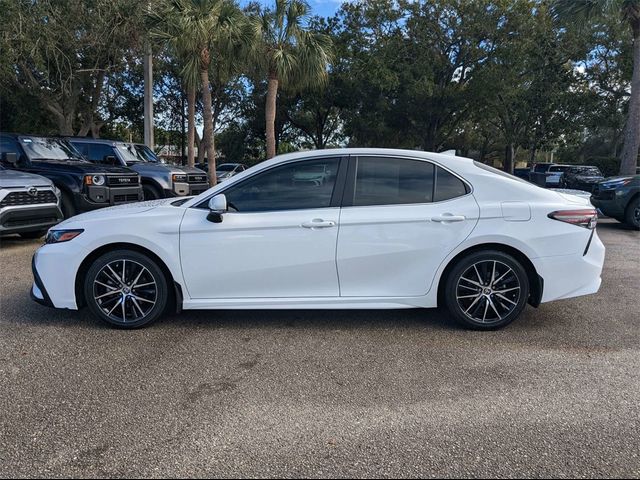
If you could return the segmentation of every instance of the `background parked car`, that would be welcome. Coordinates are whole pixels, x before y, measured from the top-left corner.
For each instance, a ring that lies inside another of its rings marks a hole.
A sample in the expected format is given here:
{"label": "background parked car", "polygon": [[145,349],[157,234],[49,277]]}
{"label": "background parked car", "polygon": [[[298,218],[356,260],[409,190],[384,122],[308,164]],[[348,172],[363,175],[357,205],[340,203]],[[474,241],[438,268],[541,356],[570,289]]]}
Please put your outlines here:
{"label": "background parked car", "polygon": [[39,238],[45,234],[48,228],[56,224],[64,218],[60,206],[60,191],[54,186],[52,181],[42,176],[13,170],[8,170],[0,165],[0,234],[17,233],[26,238]]}
{"label": "background parked car", "polygon": [[216,173],[217,181],[220,182],[230,178],[237,174],[242,172],[247,169],[246,165],[238,163],[225,163],[216,166]]}
{"label": "background parked car", "polygon": [[594,166],[584,166],[573,166],[563,173],[560,179],[560,187],[565,188],[581,190],[592,192],[598,183],[604,179],[604,177],[598,168]]}
{"label": "background parked car", "polygon": [[609,178],[598,183],[591,197],[591,203],[599,209],[605,215],[611,217],[636,229],[640,229],[640,175],[635,176],[617,177]]}
{"label": "background parked car", "polygon": [[140,201],[143,197],[139,175],[130,169],[111,165],[96,165],[86,161],[67,141],[61,138],[51,138],[36,136],[0,133],[0,161],[6,168],[19,170],[42,175],[50,179],[61,192],[61,207],[65,218],[84,212],[107,206]]}
{"label": "background parked car", "polygon": [[568,170],[572,166],[552,163],[538,163],[533,165],[533,166],[529,173],[529,181],[543,187],[556,187],[560,186],[560,180],[563,173]]}
{"label": "background parked car", "polygon": [[206,173],[196,168],[184,166],[173,166],[147,160],[145,156],[141,155],[134,144],[111,140],[75,137],[68,139],[73,145],[88,160],[95,163],[111,165],[115,164],[129,167],[138,173],[141,177],[144,199],[149,200],[177,196],[197,195],[207,190],[209,185]]}
{"label": "background parked car", "polygon": [[515,176],[524,180],[529,181],[530,179],[530,168],[526,167],[528,168],[514,168],[514,176]]}

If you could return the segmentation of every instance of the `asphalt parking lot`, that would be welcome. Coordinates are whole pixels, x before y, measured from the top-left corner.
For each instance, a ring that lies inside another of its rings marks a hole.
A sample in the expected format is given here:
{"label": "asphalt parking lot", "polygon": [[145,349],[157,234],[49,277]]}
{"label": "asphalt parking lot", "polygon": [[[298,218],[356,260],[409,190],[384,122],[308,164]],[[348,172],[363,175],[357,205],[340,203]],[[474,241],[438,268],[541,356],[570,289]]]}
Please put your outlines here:
{"label": "asphalt parking lot", "polygon": [[597,228],[608,250],[601,291],[596,295],[528,308],[520,319],[505,330],[484,333],[460,330],[438,311],[313,311],[185,312],[138,331],[116,331],[91,318],[87,312],[58,311],[39,306],[29,299],[31,255],[40,242],[4,238],[0,250],[0,477],[224,476],[339,477],[469,476],[528,477],[639,477],[640,469],[640,234],[606,219]]}

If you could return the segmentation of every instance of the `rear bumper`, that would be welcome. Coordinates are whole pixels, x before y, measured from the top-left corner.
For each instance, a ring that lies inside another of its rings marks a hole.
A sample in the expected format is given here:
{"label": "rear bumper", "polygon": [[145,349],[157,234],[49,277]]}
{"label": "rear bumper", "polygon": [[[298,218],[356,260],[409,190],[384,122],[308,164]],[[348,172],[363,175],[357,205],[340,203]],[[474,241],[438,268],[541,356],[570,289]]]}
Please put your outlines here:
{"label": "rear bumper", "polygon": [[544,282],[544,291],[542,296],[541,303],[596,293],[599,289],[601,282],[601,274],[603,267],[605,255],[605,248],[595,231],[585,254],[580,253],[569,255],[563,255],[531,259],[538,273]]}
{"label": "rear bumper", "polygon": [[43,205],[27,205],[23,206],[7,207],[0,210],[0,234],[18,233],[45,230],[61,221],[63,217],[62,213],[58,205],[49,204]]}

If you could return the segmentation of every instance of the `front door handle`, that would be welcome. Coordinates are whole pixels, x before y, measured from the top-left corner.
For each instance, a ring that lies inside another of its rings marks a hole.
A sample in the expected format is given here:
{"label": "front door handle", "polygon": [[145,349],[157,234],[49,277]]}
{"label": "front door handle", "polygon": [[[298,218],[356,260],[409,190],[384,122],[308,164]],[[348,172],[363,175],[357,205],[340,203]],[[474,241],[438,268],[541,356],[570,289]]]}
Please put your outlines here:
{"label": "front door handle", "polygon": [[444,214],[443,215],[431,217],[433,218],[430,219],[434,222],[448,223],[451,222],[461,222],[466,220],[466,217],[462,215]]}
{"label": "front door handle", "polygon": [[304,228],[308,228],[312,229],[319,228],[328,228],[333,227],[337,224],[333,221],[326,221],[322,219],[313,219],[313,220],[306,222],[305,222],[300,225]]}

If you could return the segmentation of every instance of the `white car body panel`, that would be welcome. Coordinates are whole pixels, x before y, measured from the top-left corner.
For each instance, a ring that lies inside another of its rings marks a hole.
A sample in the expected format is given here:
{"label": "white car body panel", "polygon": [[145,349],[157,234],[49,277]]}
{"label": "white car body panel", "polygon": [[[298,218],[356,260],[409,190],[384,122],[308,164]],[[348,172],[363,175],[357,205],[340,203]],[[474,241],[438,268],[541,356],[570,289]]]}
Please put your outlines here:
{"label": "white car body panel", "polygon": [[[346,297],[378,297],[423,296],[430,290],[436,270],[451,249],[461,244],[473,230],[479,218],[479,208],[471,193],[461,197],[443,202],[407,205],[369,206],[345,207],[341,213],[337,257],[337,263],[340,282],[340,295]],[[463,216],[465,220],[444,223],[432,219],[447,216]]]}
{"label": "white car body panel", "polygon": [[[335,256],[340,208],[334,208],[257,213],[226,213],[222,223],[214,224],[206,220],[207,210],[192,208],[187,210],[180,229],[181,237],[180,250],[183,271],[189,296],[194,299],[231,298],[288,297],[338,297],[339,293]],[[335,227],[318,229],[302,228],[301,224],[316,219],[333,222]]]}
{"label": "white car body panel", "polygon": [[[604,248],[595,231],[547,218],[552,210],[590,208],[587,200],[550,191],[517,179],[504,177],[480,168],[469,159],[447,155],[388,149],[352,149],[316,151],[284,155],[256,165],[176,207],[174,198],[104,209],[73,217],[54,228],[84,229],[83,233],[69,242],[42,246],[34,256],[34,265],[55,308],[78,308],[75,292],[76,275],[84,259],[97,249],[117,243],[138,245],[159,257],[183,291],[183,309],[384,308],[432,307],[438,306],[438,287],[445,269],[458,254],[477,245],[497,244],[519,250],[531,263],[544,283],[542,302],[597,292],[604,259]],[[193,208],[247,177],[283,162],[329,156],[380,155],[428,160],[455,173],[472,186],[471,194],[440,203],[367,207],[351,207],[257,213],[224,213],[224,222],[216,224],[206,221],[207,210]],[[301,228],[301,223],[316,219],[335,222],[335,227],[319,229]],[[429,221],[446,213],[465,216],[465,221],[448,223]],[[40,298],[44,295],[34,283],[33,295]]]}

